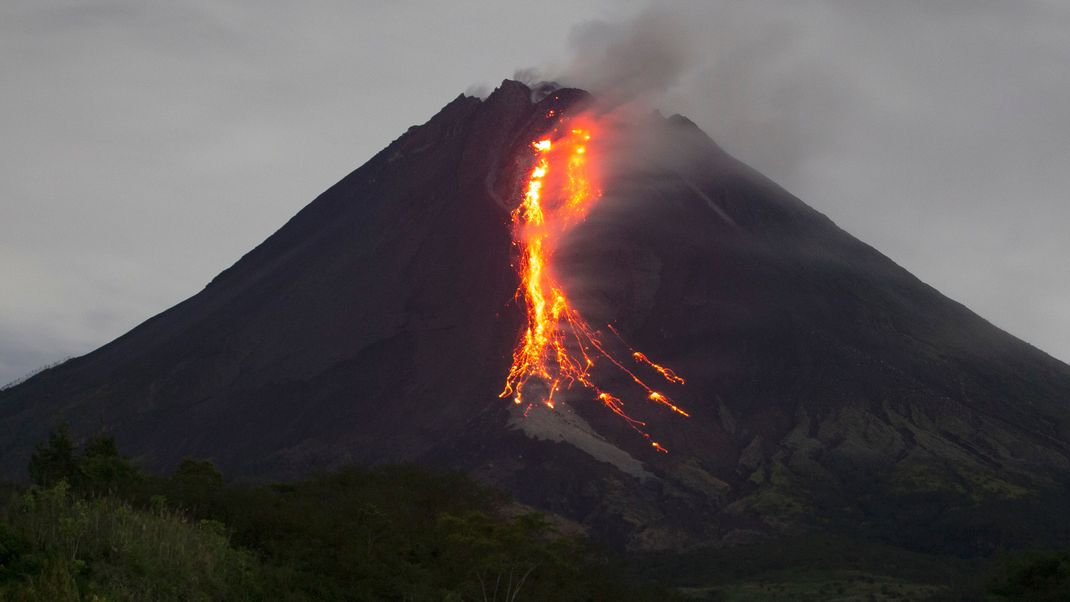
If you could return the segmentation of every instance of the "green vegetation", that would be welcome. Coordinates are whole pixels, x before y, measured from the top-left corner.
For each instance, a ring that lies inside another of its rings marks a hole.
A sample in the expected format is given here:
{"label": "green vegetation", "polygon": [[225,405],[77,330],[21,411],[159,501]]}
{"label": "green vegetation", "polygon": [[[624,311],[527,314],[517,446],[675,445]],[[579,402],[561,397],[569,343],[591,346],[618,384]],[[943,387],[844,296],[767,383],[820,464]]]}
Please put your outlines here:
{"label": "green vegetation", "polygon": [[29,490],[5,506],[0,534],[0,592],[6,600],[251,600],[262,599],[261,567],[252,554],[231,547],[220,523],[212,521],[193,521],[175,511],[164,508],[138,510],[125,502],[109,497],[90,499],[72,496],[65,480],[51,488]]}
{"label": "green vegetation", "polygon": [[[207,460],[186,459],[167,478],[145,475],[121,454],[113,438],[99,435],[78,446],[63,426],[35,451],[29,466],[33,486],[0,486],[0,601],[409,600],[413,601],[670,600],[1070,600],[1070,552],[1042,551],[1001,555],[996,561],[905,549],[895,542],[836,535],[833,530],[680,553],[654,553],[615,560],[580,537],[561,535],[542,514],[521,510],[505,496],[456,473],[437,473],[410,466],[345,469],[296,482],[264,485],[226,483],[223,475]],[[1001,508],[978,509],[974,521],[1000,516]],[[675,590],[649,584],[673,583]]]}
{"label": "green vegetation", "polygon": [[783,601],[800,602],[894,601],[939,600],[947,599],[948,588],[940,585],[911,583],[883,575],[849,571],[827,574],[796,574],[770,575],[761,579],[732,583],[721,587],[704,589],[700,588],[685,589],[685,594],[697,600],[714,600],[728,602]]}
{"label": "green vegetation", "polygon": [[724,548],[704,548],[670,556],[650,554],[637,559],[643,567],[642,575],[661,578],[680,587],[683,594],[694,600],[823,602],[833,600],[887,601],[891,600],[977,600],[983,597],[983,582],[977,575],[987,569],[986,562],[910,552],[897,547],[845,536],[817,532],[766,540],[760,540]]}
{"label": "green vegetation", "polygon": [[994,600],[1028,600],[1038,602],[1053,602],[1070,600],[1070,552],[1031,551],[1007,557],[1001,561],[988,583],[988,590]]}
{"label": "green vegetation", "polygon": [[81,492],[91,496],[117,493],[130,490],[143,479],[139,471],[125,458],[121,456],[114,438],[104,435],[98,435],[88,440],[84,445],[82,454],[78,454],[68,427],[66,423],[50,433],[48,442],[37,447],[29,462],[28,471],[33,482],[44,489],[63,481]]}
{"label": "green vegetation", "polygon": [[352,468],[293,483],[266,485],[228,485],[210,461],[188,459],[168,478],[145,476],[135,469],[109,437],[95,437],[79,448],[66,428],[60,428],[34,454],[29,467],[34,486],[10,489],[0,504],[0,600],[25,601],[126,600],[432,600],[436,601],[609,600],[672,600],[670,592],[637,584],[583,539],[560,535],[541,514],[517,511],[507,498],[460,475],[434,473],[414,467]]}

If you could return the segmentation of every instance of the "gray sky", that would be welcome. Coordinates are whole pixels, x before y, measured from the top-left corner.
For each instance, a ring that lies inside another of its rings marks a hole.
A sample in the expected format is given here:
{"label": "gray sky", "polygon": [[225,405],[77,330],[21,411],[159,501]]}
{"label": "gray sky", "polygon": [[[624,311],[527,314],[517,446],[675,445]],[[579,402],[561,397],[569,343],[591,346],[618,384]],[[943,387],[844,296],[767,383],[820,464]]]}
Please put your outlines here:
{"label": "gray sky", "polygon": [[548,74],[596,87],[627,80],[649,103],[693,117],[718,142],[931,284],[1016,335],[1065,360],[1070,359],[1070,198],[1070,4],[1060,0],[950,1],[679,2],[652,13],[639,1],[501,2],[360,2],[84,1],[5,0],[0,15],[0,384],[43,364],[91,350],[197,291],[321,192],[414,124],[421,123],[460,92],[480,84],[493,86],[519,68],[539,66]]}

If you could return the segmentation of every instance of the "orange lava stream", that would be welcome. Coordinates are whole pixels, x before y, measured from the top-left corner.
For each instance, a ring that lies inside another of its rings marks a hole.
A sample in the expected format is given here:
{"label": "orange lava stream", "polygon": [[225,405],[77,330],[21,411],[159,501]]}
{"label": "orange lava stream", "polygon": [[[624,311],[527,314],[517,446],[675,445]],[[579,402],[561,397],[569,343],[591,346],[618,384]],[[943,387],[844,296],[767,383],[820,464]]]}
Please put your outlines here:
{"label": "orange lava stream", "polygon": [[[515,242],[521,249],[518,271],[521,281],[517,296],[523,296],[527,309],[527,325],[516,347],[501,397],[511,397],[516,404],[525,403],[524,388],[532,378],[544,383],[547,391],[539,401],[552,411],[555,405],[555,395],[578,384],[592,391],[596,399],[649,441],[654,449],[665,454],[669,452],[645,431],[646,423],[631,417],[624,410],[624,401],[594,383],[591,372],[598,360],[606,360],[645,391],[648,399],[682,416],[690,416],[662,392],[656,390],[612,353],[600,336],[570,304],[566,293],[554,274],[551,263],[558,244],[566,232],[585,218],[602,194],[594,183],[589,162],[590,127],[576,127],[553,139],[549,137],[533,142],[535,164],[528,177],[522,202],[512,214]],[[630,348],[612,325],[606,325],[628,350],[633,361],[652,370],[669,382],[682,385],[685,381],[670,369],[651,361],[646,355]],[[523,415],[528,415],[534,404],[528,403]]]}

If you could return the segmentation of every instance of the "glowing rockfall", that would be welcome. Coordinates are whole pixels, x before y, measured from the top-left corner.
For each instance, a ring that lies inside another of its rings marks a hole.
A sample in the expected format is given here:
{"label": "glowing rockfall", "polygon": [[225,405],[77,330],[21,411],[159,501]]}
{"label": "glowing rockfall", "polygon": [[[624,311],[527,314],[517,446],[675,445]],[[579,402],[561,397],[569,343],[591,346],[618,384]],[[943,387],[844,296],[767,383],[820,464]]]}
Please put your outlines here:
{"label": "glowing rockfall", "polygon": [[[662,392],[656,391],[612,353],[601,337],[601,332],[592,328],[572,305],[553,268],[554,254],[565,234],[584,220],[601,196],[591,165],[590,143],[594,126],[585,123],[531,143],[536,160],[527,179],[522,201],[512,215],[514,242],[520,249],[517,267],[520,279],[517,297],[523,297],[527,310],[527,325],[517,345],[501,397],[511,397],[516,404],[526,404],[525,414],[535,405],[524,397],[525,386],[534,378],[545,386],[545,394],[537,401],[552,410],[555,404],[555,395],[578,384],[593,392],[595,398],[649,440],[657,451],[668,452],[644,430],[646,424],[627,415],[621,398],[604,390],[594,382],[592,373],[598,361],[604,360],[625,374],[646,393],[648,399],[684,416],[689,415]],[[683,384],[684,380],[671,370],[653,362],[645,355],[630,348],[611,325],[606,325],[637,365],[651,369],[670,383]]]}

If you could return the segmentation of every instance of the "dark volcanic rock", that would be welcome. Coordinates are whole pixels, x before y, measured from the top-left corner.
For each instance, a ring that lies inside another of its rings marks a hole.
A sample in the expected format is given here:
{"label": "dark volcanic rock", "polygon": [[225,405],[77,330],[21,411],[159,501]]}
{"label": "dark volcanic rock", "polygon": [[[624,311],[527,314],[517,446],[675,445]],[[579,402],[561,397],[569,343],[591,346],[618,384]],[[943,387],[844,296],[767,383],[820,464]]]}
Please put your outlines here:
{"label": "dark volcanic rock", "polygon": [[745,539],[754,534],[821,526],[892,537],[916,527],[944,526],[935,538],[981,538],[986,546],[1003,542],[1006,534],[990,525],[964,527],[940,521],[965,509],[1005,505],[1046,495],[1060,496],[1070,478],[1070,368],[996,328],[920,281],[765,178],[731,158],[684,117],[652,118],[635,150],[622,159],[606,180],[605,198],[560,256],[593,323],[615,321],[632,343],[690,378],[674,396],[693,413],[688,420],[637,404],[634,410],[673,453],[658,455],[620,421],[580,394],[558,413],[519,421],[512,404],[497,398],[520,326],[508,215],[517,200],[532,138],[553,124],[547,112],[568,113],[587,101],[582,91],[559,89],[537,103],[524,85],[507,81],[488,99],[458,98],[313,201],[286,225],[194,296],[111,343],[0,393],[0,466],[7,476],[21,475],[33,446],[60,420],[87,434],[103,425],[147,467],[167,470],[185,456],[211,457],[230,475],[257,478],[291,477],[338,464],[410,461],[461,468],[512,491],[520,500],[583,522],[602,538],[622,545],[653,548]]}

